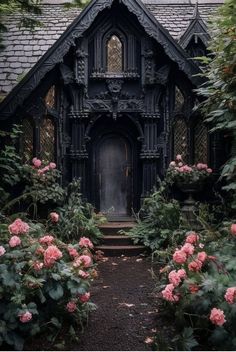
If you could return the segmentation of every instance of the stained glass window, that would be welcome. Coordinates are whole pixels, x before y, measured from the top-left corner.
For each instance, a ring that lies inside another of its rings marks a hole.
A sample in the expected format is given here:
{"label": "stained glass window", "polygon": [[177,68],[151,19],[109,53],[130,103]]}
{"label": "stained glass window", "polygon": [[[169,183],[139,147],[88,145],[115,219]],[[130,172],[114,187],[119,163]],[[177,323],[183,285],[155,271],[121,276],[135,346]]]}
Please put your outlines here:
{"label": "stained glass window", "polygon": [[107,44],[107,71],[110,73],[121,73],[123,69],[123,63],[122,65],[123,59],[123,47],[121,42],[119,38],[115,35],[113,35],[110,39]]}
{"label": "stained glass window", "polygon": [[175,111],[181,111],[183,109],[184,103],[184,96],[180,89],[176,86],[175,89]]}
{"label": "stained glass window", "polygon": [[54,108],[55,106],[55,86],[52,86],[49,90],[45,98],[45,103],[48,108]]}
{"label": "stained glass window", "polygon": [[24,162],[29,162],[33,157],[33,143],[34,135],[33,126],[29,119],[24,118],[22,122],[22,144],[23,158]]}
{"label": "stained glass window", "polygon": [[173,128],[173,153],[173,155],[175,159],[176,155],[181,154],[184,160],[188,159],[187,158],[188,150],[188,143],[187,126],[185,120],[182,118],[177,118],[175,122]]}
{"label": "stained glass window", "polygon": [[47,161],[45,162],[50,162],[55,160],[55,127],[53,122],[51,119],[47,117],[42,120],[40,127],[40,153],[42,160]]}
{"label": "stained glass window", "polygon": [[194,162],[196,163],[200,162],[203,163],[207,163],[208,161],[208,134],[207,127],[201,122],[200,122],[195,126],[194,131]]}

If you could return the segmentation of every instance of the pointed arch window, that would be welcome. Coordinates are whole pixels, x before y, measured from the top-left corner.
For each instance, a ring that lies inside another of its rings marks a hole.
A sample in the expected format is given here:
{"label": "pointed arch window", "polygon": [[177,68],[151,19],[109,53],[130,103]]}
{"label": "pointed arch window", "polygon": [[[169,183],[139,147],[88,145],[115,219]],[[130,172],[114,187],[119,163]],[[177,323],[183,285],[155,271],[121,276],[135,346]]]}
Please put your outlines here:
{"label": "pointed arch window", "polygon": [[178,112],[182,111],[184,106],[185,100],[184,96],[181,90],[180,90],[178,86],[176,86],[175,89],[175,102],[174,109],[177,113]]}
{"label": "pointed arch window", "polygon": [[203,124],[202,120],[195,125],[194,132],[194,162],[197,163],[201,162],[202,163],[208,163],[208,132],[207,127]]}
{"label": "pointed arch window", "polygon": [[186,122],[184,118],[183,117],[179,117],[175,119],[173,126],[173,156],[175,159],[176,155],[181,154],[184,160],[187,160],[188,152],[188,130]]}
{"label": "pointed arch window", "polygon": [[48,91],[45,97],[45,103],[47,107],[53,109],[51,108],[55,108],[56,103],[55,94],[55,86],[53,85]]}
{"label": "pointed arch window", "polygon": [[40,153],[41,159],[47,162],[55,161],[55,125],[53,121],[49,116],[43,118],[40,125]]}
{"label": "pointed arch window", "polygon": [[112,35],[108,41],[107,44],[107,72],[110,73],[121,73],[123,70],[123,46],[121,41],[117,35]]}
{"label": "pointed arch window", "polygon": [[25,162],[29,162],[32,160],[33,156],[34,136],[34,129],[33,124],[31,120],[27,118],[24,118],[22,122],[22,149],[23,161]]}

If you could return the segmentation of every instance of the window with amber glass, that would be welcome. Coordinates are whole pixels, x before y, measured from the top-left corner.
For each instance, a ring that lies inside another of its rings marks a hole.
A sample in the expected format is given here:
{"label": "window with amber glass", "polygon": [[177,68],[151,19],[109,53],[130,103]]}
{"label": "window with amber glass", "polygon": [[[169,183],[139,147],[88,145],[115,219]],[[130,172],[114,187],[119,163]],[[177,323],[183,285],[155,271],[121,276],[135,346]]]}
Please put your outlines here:
{"label": "window with amber glass", "polygon": [[49,90],[45,98],[45,103],[48,108],[54,108],[55,106],[56,101],[55,98],[55,86],[53,85]]}
{"label": "window with amber glass", "polygon": [[54,123],[51,118],[46,117],[41,121],[40,130],[40,153],[41,159],[47,162],[55,161],[55,127]]}
{"label": "window with amber glass", "polygon": [[194,162],[197,163],[199,162],[208,164],[208,132],[207,127],[202,123],[204,122],[200,122],[195,126],[194,131]]}
{"label": "window with amber glass", "polygon": [[188,150],[188,132],[187,125],[184,119],[185,118],[177,118],[174,123],[173,126],[173,155],[175,159],[176,155],[181,154],[183,158],[183,159],[187,160]]}
{"label": "window with amber glass", "polygon": [[107,44],[107,69],[108,73],[121,73],[123,70],[123,47],[122,43],[118,37],[119,36],[114,35],[113,34]]}
{"label": "window with amber glass", "polygon": [[32,122],[29,119],[25,118],[22,122],[22,153],[24,162],[29,162],[33,157],[33,151],[34,135],[34,131]]}

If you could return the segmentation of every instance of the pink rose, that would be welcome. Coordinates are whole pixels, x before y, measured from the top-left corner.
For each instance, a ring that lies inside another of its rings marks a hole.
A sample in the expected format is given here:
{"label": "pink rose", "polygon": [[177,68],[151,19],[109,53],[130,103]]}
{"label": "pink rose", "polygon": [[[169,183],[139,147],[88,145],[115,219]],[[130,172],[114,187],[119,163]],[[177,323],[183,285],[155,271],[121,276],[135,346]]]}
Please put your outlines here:
{"label": "pink rose", "polygon": [[59,214],[55,212],[51,212],[49,216],[50,216],[50,218],[53,223],[57,223],[59,220]]}
{"label": "pink rose", "polygon": [[176,157],[177,162],[178,161],[182,161],[182,155],[178,154]]}
{"label": "pink rose", "polygon": [[33,158],[32,162],[34,166],[34,167],[39,168],[42,164],[41,160],[36,158]]}
{"label": "pink rose", "polygon": [[189,270],[192,271],[196,272],[200,270],[201,270],[202,266],[202,262],[200,260],[196,260],[191,262],[188,264],[188,266]]}
{"label": "pink rose", "polygon": [[176,162],[175,161],[171,161],[169,165],[171,167],[175,167],[176,166]]}
{"label": "pink rose", "polygon": [[82,247],[86,247],[91,249],[93,248],[93,244],[92,243],[89,239],[85,237],[81,237],[80,241],[79,242],[79,246]]}
{"label": "pink rose", "polygon": [[234,236],[236,236],[236,224],[232,224],[230,230],[231,234]]}
{"label": "pink rose", "polygon": [[80,270],[79,269],[79,273],[78,273],[81,278],[85,279],[89,277],[89,273],[84,272],[86,271]]}
{"label": "pink rose", "polygon": [[81,255],[81,256],[75,259],[73,266],[76,267],[80,267],[81,265],[85,267],[86,268],[90,266],[91,266],[92,262],[92,260],[90,256],[86,255]]}
{"label": "pink rose", "polygon": [[182,161],[181,163],[180,161],[178,164],[178,167],[182,167],[183,165]]}
{"label": "pink rose", "polygon": [[68,251],[70,256],[74,258],[78,257],[79,254],[78,253],[76,249],[72,247],[68,247]]}
{"label": "pink rose", "polygon": [[44,264],[42,262],[36,261],[33,263],[33,267],[35,271],[39,271],[43,268]]}
{"label": "pink rose", "polygon": [[194,232],[190,232],[186,238],[186,242],[185,240],[186,243],[195,244],[198,240],[199,242],[199,238],[198,234],[197,234]]}
{"label": "pink rose", "polygon": [[176,263],[181,264],[185,263],[187,258],[187,256],[185,252],[181,250],[176,250],[173,256],[173,259]]}
{"label": "pink rose", "polygon": [[180,278],[182,279],[186,279],[187,275],[186,276],[186,271],[183,269],[179,269],[177,272]]}
{"label": "pink rose", "polygon": [[41,168],[42,173],[44,173],[50,170],[49,166],[45,166],[42,170]]}
{"label": "pink rose", "polygon": [[44,254],[45,250],[42,246],[39,246],[36,250],[35,254],[38,255]]}
{"label": "pink rose", "polygon": [[90,298],[90,292],[88,292],[82,295],[79,295],[79,298],[82,303],[84,303],[88,302],[88,301]]}
{"label": "pink rose", "polygon": [[12,224],[8,226],[8,231],[9,229],[10,234],[18,235],[23,234],[25,234],[29,232],[29,225],[18,218]]}
{"label": "pink rose", "polygon": [[57,247],[52,245],[47,248],[44,253],[44,264],[47,268],[48,267],[52,266],[55,262],[57,260],[61,258],[62,258],[62,253]]}
{"label": "pink rose", "polygon": [[204,263],[207,258],[207,253],[203,251],[204,252],[199,252],[197,255],[197,259],[203,263]]}
{"label": "pink rose", "polygon": [[17,236],[12,236],[9,242],[10,247],[12,247],[12,248],[17,246],[21,244],[21,239]]}
{"label": "pink rose", "polygon": [[210,168],[206,168],[208,169],[206,170],[208,173],[212,173],[214,171]]}
{"label": "pink rose", "polygon": [[178,274],[175,270],[174,270],[170,272],[168,276],[169,280],[170,283],[174,285],[174,287],[177,287],[181,281],[181,279]]}
{"label": "pink rose", "polygon": [[189,286],[189,290],[191,294],[193,294],[199,291],[199,286],[195,284],[190,284]]}
{"label": "pink rose", "polygon": [[179,297],[175,295],[173,295],[174,285],[172,284],[168,284],[162,292],[161,292],[164,299],[171,302],[177,302],[179,299]]}
{"label": "pink rose", "polygon": [[4,255],[6,251],[4,247],[2,246],[0,246],[0,256]]}
{"label": "pink rose", "polygon": [[225,299],[229,304],[233,304],[235,300],[236,296],[236,287],[230,287],[232,288],[228,288],[224,297],[225,297]]}
{"label": "pink rose", "polygon": [[193,254],[195,249],[193,245],[189,243],[185,243],[183,247],[182,245],[181,251],[185,252],[187,255],[188,256]]}
{"label": "pink rose", "polygon": [[219,326],[221,326],[226,322],[224,312],[222,310],[215,308],[214,307],[211,311],[210,318],[211,322],[216,325]]}
{"label": "pink rose", "polygon": [[55,169],[56,168],[56,164],[52,162],[49,164],[49,168],[51,169]]}
{"label": "pink rose", "polygon": [[199,248],[203,249],[204,248],[204,244],[203,243],[199,243]]}
{"label": "pink rose", "polygon": [[41,244],[45,244],[49,245],[52,244],[53,240],[54,242],[54,237],[50,235],[46,235],[42,237],[39,239],[39,241]]}
{"label": "pink rose", "polygon": [[67,311],[71,313],[73,313],[77,308],[76,303],[73,301],[69,301],[66,306]]}
{"label": "pink rose", "polygon": [[208,165],[207,164],[199,163],[197,165],[197,169],[200,170],[207,170],[208,169]]}
{"label": "pink rose", "polygon": [[22,323],[26,323],[30,321],[32,318],[32,314],[28,311],[24,313],[19,315],[19,318]]}

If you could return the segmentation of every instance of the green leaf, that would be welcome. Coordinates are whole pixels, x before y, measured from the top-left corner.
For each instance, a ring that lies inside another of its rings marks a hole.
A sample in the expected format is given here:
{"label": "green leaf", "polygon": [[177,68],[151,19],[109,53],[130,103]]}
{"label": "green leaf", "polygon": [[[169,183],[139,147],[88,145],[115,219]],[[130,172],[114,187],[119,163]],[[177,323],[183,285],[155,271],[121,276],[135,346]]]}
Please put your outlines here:
{"label": "green leaf", "polygon": [[55,300],[58,300],[63,297],[64,291],[62,285],[59,283],[53,282],[52,287],[49,289],[48,293],[51,298]]}

